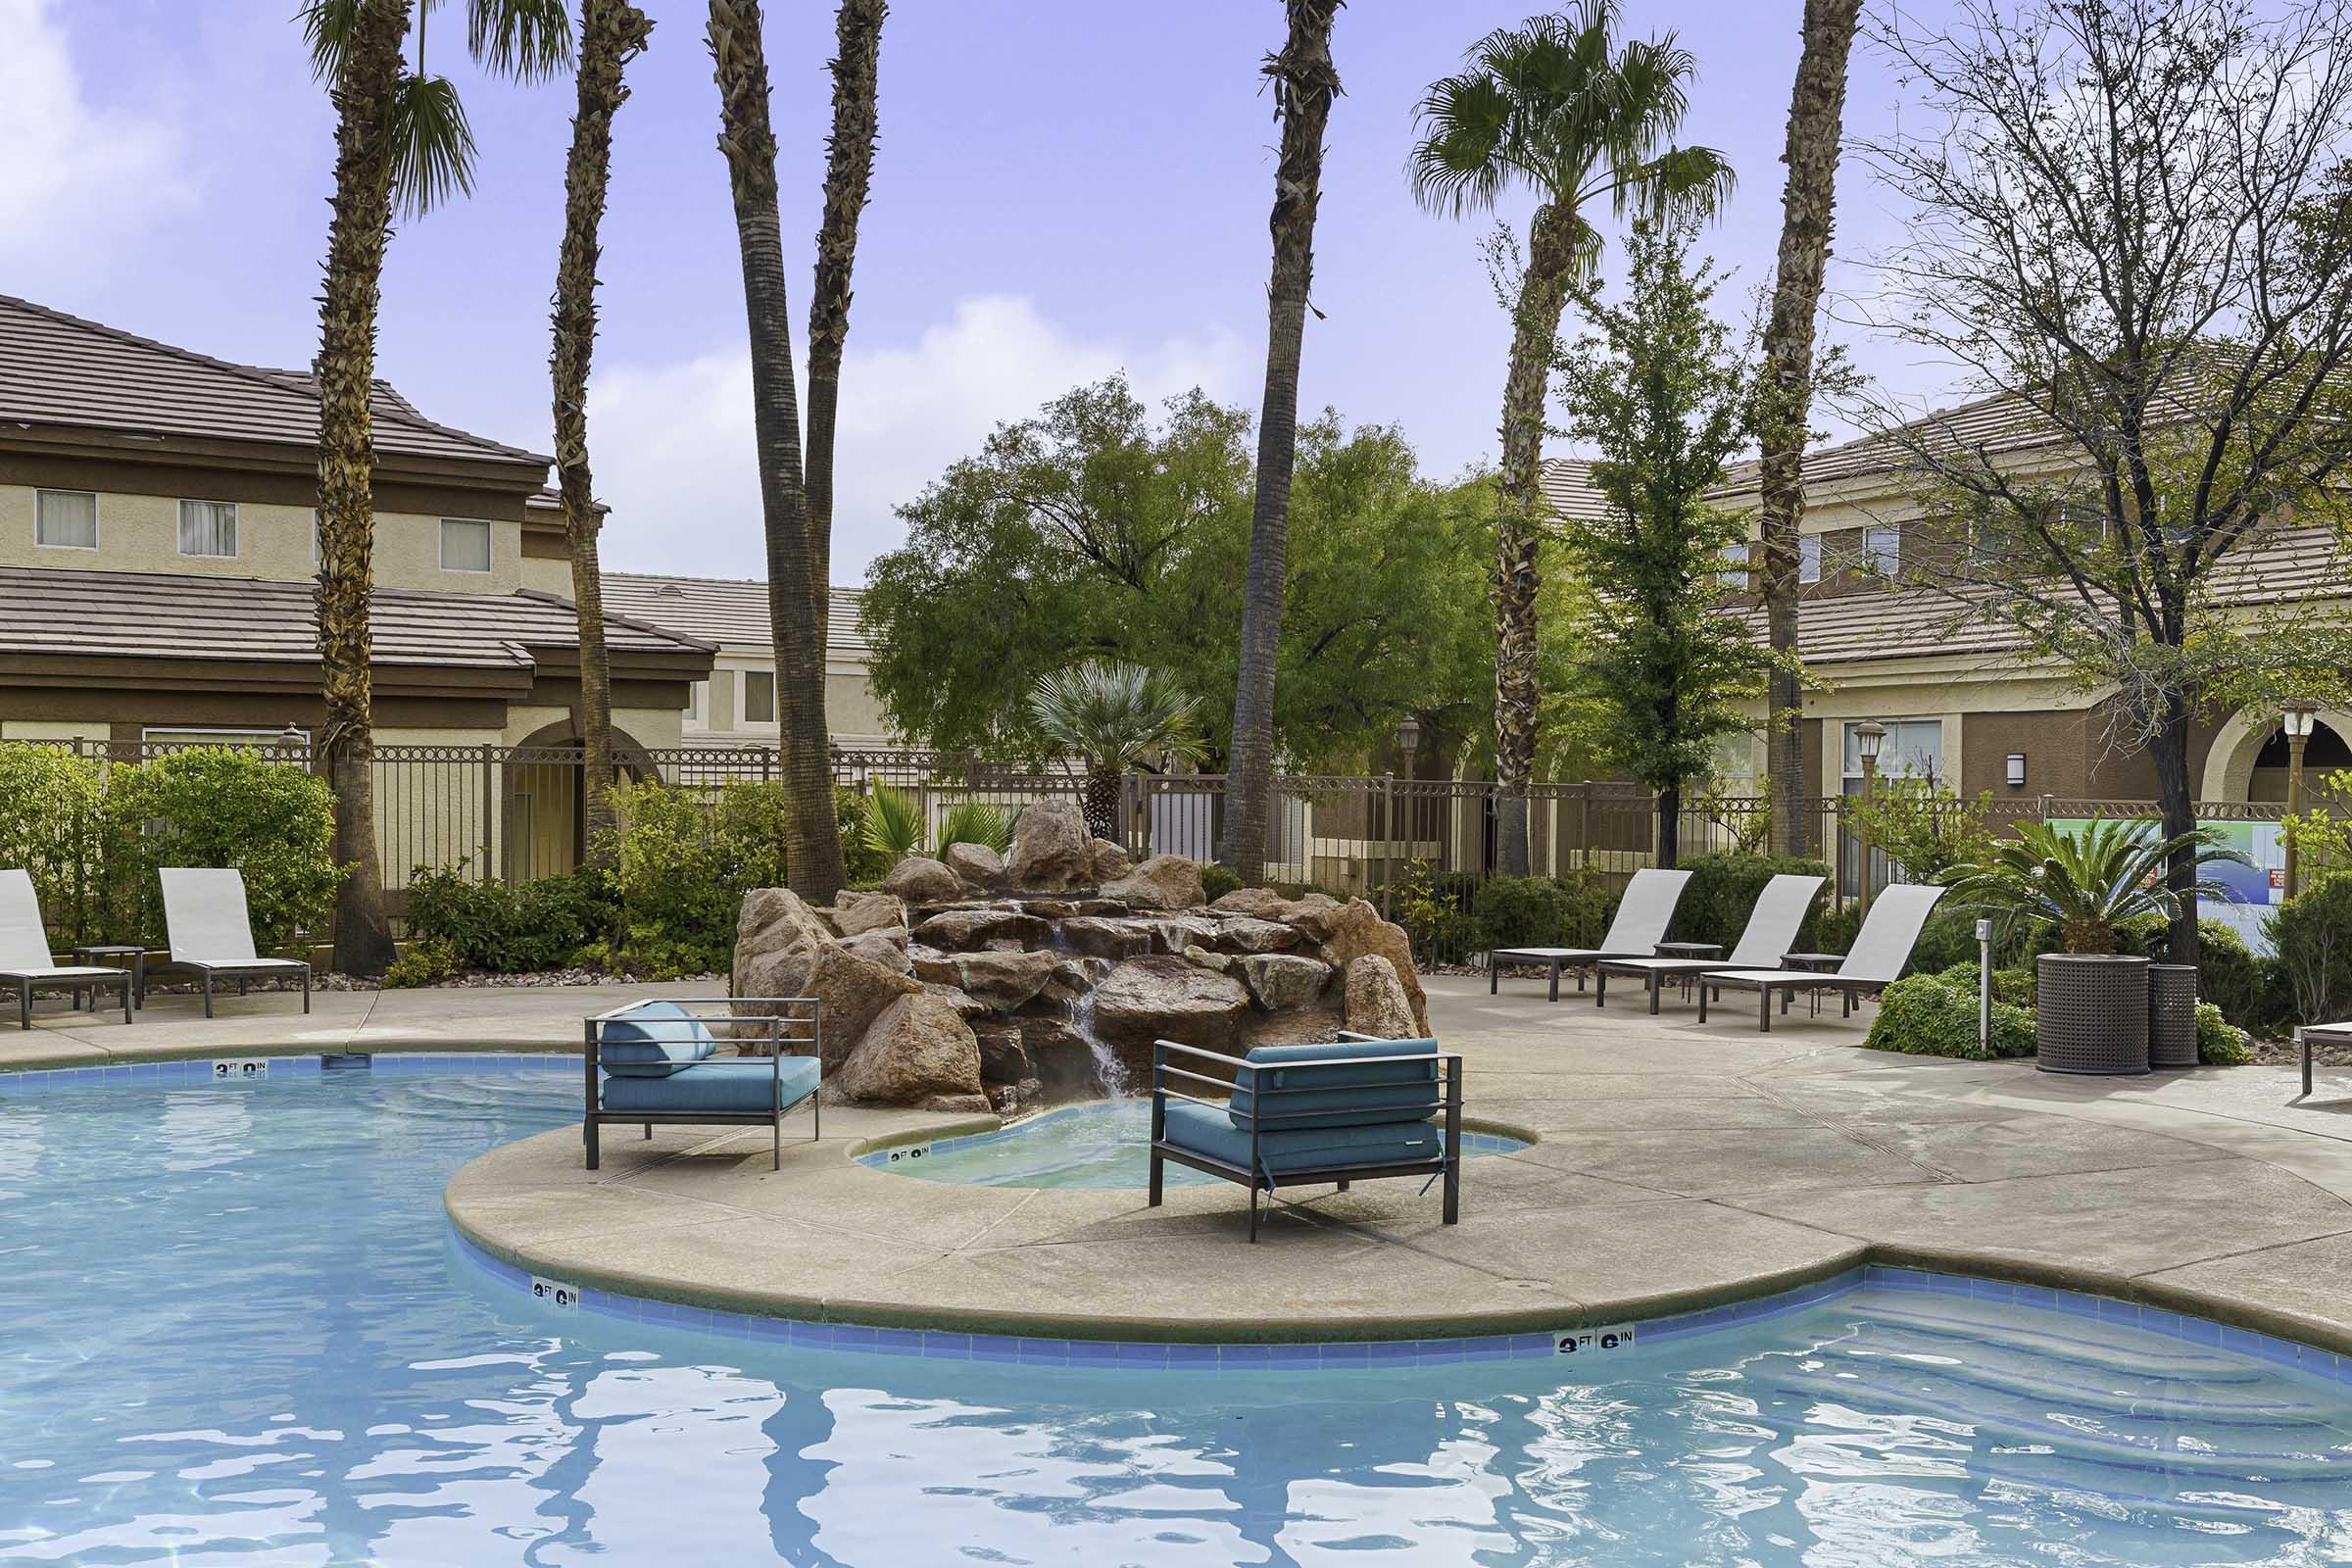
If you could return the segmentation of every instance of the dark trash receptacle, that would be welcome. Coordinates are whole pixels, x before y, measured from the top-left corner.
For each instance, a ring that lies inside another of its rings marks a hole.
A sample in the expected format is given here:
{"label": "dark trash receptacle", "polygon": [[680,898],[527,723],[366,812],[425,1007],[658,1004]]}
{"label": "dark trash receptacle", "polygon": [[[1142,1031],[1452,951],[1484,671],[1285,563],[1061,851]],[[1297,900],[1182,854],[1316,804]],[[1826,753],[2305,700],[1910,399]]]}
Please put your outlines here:
{"label": "dark trash receptacle", "polygon": [[2048,1072],[2098,1075],[2135,1075],[2149,1072],[2149,960],[2144,957],[2107,955],[2042,954],[2037,958],[2037,1067]]}
{"label": "dark trash receptacle", "polygon": [[2162,1070],[2193,1067],[2199,1062],[2195,1016],[2197,994],[2197,970],[2194,965],[2162,963],[2149,966],[2149,1056],[2151,1068]]}

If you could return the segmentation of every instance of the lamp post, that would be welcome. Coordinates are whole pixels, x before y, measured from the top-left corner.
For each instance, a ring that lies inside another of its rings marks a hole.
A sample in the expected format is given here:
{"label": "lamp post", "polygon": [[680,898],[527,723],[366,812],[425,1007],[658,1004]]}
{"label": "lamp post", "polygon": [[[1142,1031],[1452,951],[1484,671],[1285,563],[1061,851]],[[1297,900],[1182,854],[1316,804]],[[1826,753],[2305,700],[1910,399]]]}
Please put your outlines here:
{"label": "lamp post", "polygon": [[[1875,720],[1865,720],[1854,728],[1863,775],[1863,801],[1866,808],[1873,802],[1879,758],[1886,733],[1886,727]],[[1872,848],[1869,817],[1866,811],[1861,820],[1858,836],[1860,855],[1859,909],[1866,919],[1871,906],[1873,891]]]}
{"label": "lamp post", "polygon": [[[2282,712],[2281,721],[2288,742],[2289,761],[2286,810],[2291,817],[2303,809],[2303,786],[2305,751],[2316,724],[2316,710],[2309,706],[2299,704],[2288,708]],[[2286,833],[2283,868],[2283,896],[2289,900],[2297,894],[2299,883],[2299,859],[2295,833]]]}
{"label": "lamp post", "polygon": [[[1385,781],[1384,866],[1381,903],[1383,918],[1389,918],[1391,910],[1391,889],[1394,879],[1397,838],[1397,814],[1395,788],[1395,773],[1391,772]],[[1408,712],[1396,723],[1396,738],[1407,781],[1414,777],[1414,758],[1422,733],[1421,722]]]}

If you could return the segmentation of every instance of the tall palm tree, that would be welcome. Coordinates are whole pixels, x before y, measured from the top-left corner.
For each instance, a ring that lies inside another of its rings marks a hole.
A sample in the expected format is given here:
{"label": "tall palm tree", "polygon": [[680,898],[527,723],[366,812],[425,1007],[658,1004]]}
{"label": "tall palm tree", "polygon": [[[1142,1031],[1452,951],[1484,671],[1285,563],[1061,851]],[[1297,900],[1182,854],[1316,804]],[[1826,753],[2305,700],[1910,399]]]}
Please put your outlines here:
{"label": "tall palm tree", "polygon": [[1803,504],[1801,462],[1812,401],[1816,321],[1833,230],[1835,184],[1850,55],[1861,0],[1805,0],[1803,44],[1792,95],[1784,157],[1788,171],[1773,301],[1762,344],[1767,370],[1761,428],[1761,586],[1775,666],[1768,679],[1767,769],[1772,851],[1785,857],[1809,855],[1812,835],[1803,765],[1797,611],[1799,537]]}
{"label": "tall palm tree", "polygon": [[1613,214],[1710,214],[1731,190],[1729,163],[1712,149],[1669,145],[1686,113],[1694,61],[1672,36],[1617,43],[1617,0],[1572,0],[1562,11],[1490,33],[1466,53],[1467,70],[1432,84],[1417,110],[1421,135],[1408,164],[1415,194],[1427,210],[1457,216],[1492,209],[1506,192],[1523,184],[1536,195],[1518,286],[1501,414],[1495,569],[1496,663],[1495,731],[1500,855],[1504,871],[1523,875],[1531,868],[1526,800],[1534,765],[1539,703],[1537,626],[1542,499],[1540,470],[1550,367],[1569,283],[1596,269],[1602,238],[1587,213],[1605,200]]}
{"label": "tall palm tree", "polygon": [[1274,82],[1276,115],[1283,126],[1270,223],[1273,251],[1269,297],[1269,336],[1258,434],[1251,542],[1246,580],[1232,750],[1225,789],[1226,836],[1221,858],[1248,885],[1262,879],[1272,790],[1273,704],[1286,573],[1288,510],[1296,452],[1298,374],[1312,270],[1312,240],[1319,200],[1324,132],[1332,102],[1342,89],[1329,48],[1334,18],[1344,0],[1286,0],[1289,32],[1282,52],[1268,57],[1262,72]]}
{"label": "tall palm tree", "polygon": [[1122,774],[1161,754],[1195,761],[1205,753],[1198,732],[1198,701],[1181,693],[1171,678],[1161,671],[1102,660],[1094,660],[1039,679],[1030,701],[1039,731],[1081,766],[1085,778],[1082,807],[1091,834],[1121,843],[1117,816]]}
{"label": "tall palm tree", "polygon": [[710,0],[707,35],[720,97],[720,148],[726,160],[737,225],[749,329],[757,446],[767,555],[787,818],[788,882],[794,891],[813,903],[830,904],[846,880],[831,776],[825,705],[823,637],[814,614],[815,561],[808,507],[777,200],[776,144],[769,118],[769,76],[764,58],[760,0]]}
{"label": "tall palm tree", "polygon": [[809,320],[806,493],[813,566],[812,605],[821,648],[829,619],[829,575],[837,415],[841,371],[852,295],[851,284],[859,217],[868,200],[878,130],[878,37],[888,10],[885,0],[842,0],[837,13],[837,54],[830,67],[834,87],[822,215],[817,239]]}
{"label": "tall palm tree", "polygon": [[[382,270],[395,205],[413,217],[470,187],[473,141],[452,83],[423,70],[424,19],[437,0],[312,0],[300,14],[318,76],[328,83],[337,118],[334,190],[320,302],[320,348],[314,369],[319,397],[319,564],[317,592],[324,719],[319,750],[335,799],[334,856],[350,868],[337,902],[333,963],[347,974],[379,975],[393,956],[375,828],[371,705],[372,399],[375,338]],[[501,73],[528,79],[558,70],[569,58],[570,30],[559,0],[468,0],[468,44],[477,58]],[[410,69],[402,54],[413,17],[417,21],[417,64]]]}
{"label": "tall palm tree", "polygon": [[647,46],[654,24],[629,0],[581,0],[575,115],[565,178],[565,218],[554,296],[551,367],[558,484],[564,509],[580,650],[584,847],[592,857],[601,855],[614,820],[611,795],[613,773],[610,665],[606,644],[598,547],[603,514],[594,500],[584,406],[597,326],[595,294],[600,252],[599,229],[607,202],[613,118],[630,93],[623,80],[626,65]]}

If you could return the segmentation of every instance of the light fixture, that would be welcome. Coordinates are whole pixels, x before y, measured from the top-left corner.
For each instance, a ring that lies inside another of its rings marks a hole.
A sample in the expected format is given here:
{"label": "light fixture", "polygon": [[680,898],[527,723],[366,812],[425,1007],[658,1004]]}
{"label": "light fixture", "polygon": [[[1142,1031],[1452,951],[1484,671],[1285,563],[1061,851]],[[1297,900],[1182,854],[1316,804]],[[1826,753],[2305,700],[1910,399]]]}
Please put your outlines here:
{"label": "light fixture", "polygon": [[2009,787],[2023,787],[2027,781],[2027,755],[2021,752],[2007,754],[2005,779]]}
{"label": "light fixture", "polygon": [[275,738],[274,748],[290,760],[298,758],[308,747],[308,737],[295,723],[289,721]]}
{"label": "light fixture", "polygon": [[2280,716],[2284,733],[2291,739],[2309,740],[2316,726],[2316,710],[2309,706],[2297,705],[2285,709]]}
{"label": "light fixture", "polygon": [[1855,726],[1854,733],[1861,760],[1866,765],[1876,763],[1888,730],[1876,720],[1866,720]]}
{"label": "light fixture", "polygon": [[1416,717],[1407,714],[1398,721],[1396,728],[1396,740],[1399,747],[1408,756],[1416,751],[1421,737],[1422,726]]}

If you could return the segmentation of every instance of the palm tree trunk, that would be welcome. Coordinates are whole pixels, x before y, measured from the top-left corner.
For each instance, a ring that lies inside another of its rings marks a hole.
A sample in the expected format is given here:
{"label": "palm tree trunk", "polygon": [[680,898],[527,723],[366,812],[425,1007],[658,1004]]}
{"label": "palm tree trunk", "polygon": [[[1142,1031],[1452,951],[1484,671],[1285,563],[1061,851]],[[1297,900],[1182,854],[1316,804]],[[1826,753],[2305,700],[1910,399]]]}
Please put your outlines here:
{"label": "palm tree trunk", "polygon": [[336,806],[332,855],[348,870],[337,901],[332,963],[342,973],[380,976],[394,956],[375,829],[371,706],[372,391],[376,322],[383,262],[388,240],[397,130],[394,108],[403,67],[402,47],[410,23],[410,0],[358,0],[344,58],[332,90],[338,124],[330,228],[320,303],[320,347],[315,369],[319,398],[318,472],[319,558],[317,596],[324,720],[320,751]]}
{"label": "palm tree trunk", "polygon": [[878,126],[877,72],[879,33],[887,14],[886,0],[842,0],[837,16],[838,53],[830,68],[834,79],[833,112],[809,319],[806,492],[812,556],[811,604],[822,649],[829,624],[830,537],[834,498],[834,466],[840,376],[852,296],[851,284],[859,217],[868,200]]}
{"label": "palm tree trunk", "polygon": [[710,0],[709,37],[722,108],[720,147],[727,164],[737,225],[747,312],[776,668],[791,889],[809,902],[829,906],[846,881],[830,774],[822,638],[813,615],[809,591],[813,571],[777,202],[775,156],[759,0]]}
{"label": "palm tree trunk", "polygon": [[1125,846],[1127,837],[1119,820],[1119,808],[1124,794],[1122,773],[1118,768],[1094,767],[1087,770],[1082,797],[1082,811],[1091,835]]}
{"label": "palm tree trunk", "polygon": [[1330,34],[1341,0],[1287,0],[1289,27],[1285,48],[1266,62],[1283,128],[1270,224],[1273,254],[1269,293],[1269,337],[1258,435],[1251,543],[1246,580],[1231,758],[1225,787],[1226,840],[1221,858],[1247,886],[1262,881],[1270,807],[1276,667],[1286,581],[1288,513],[1295,462],[1298,376],[1312,272],[1312,242],[1319,199],[1324,133],[1333,98],[1342,90],[1330,51]]}
{"label": "palm tree trunk", "polygon": [[1527,798],[1534,765],[1540,694],[1537,666],[1540,520],[1543,509],[1541,469],[1550,365],[1576,257],[1574,209],[1546,201],[1531,220],[1527,264],[1513,315],[1513,333],[1503,401],[1496,529],[1495,617],[1496,621],[1495,740],[1500,870],[1526,876],[1532,868]]}
{"label": "palm tree trunk", "polygon": [[626,64],[646,47],[654,24],[628,0],[582,0],[575,116],[565,180],[565,224],[561,247],[553,316],[552,376],[558,479],[564,514],[580,654],[580,728],[583,747],[583,851],[592,861],[604,859],[614,818],[611,795],[614,774],[609,656],[606,644],[598,546],[602,517],[594,499],[584,405],[597,326],[595,294],[600,252],[599,229],[607,201],[613,117],[630,94],[622,78]]}
{"label": "palm tree trunk", "polygon": [[1811,410],[1816,323],[1833,228],[1836,174],[1850,53],[1861,0],[1805,0],[1803,48],[1794,82],[1784,159],[1788,169],[1774,296],[1763,343],[1769,392],[1760,438],[1762,567],[1760,582],[1776,666],[1768,678],[1767,756],[1771,849],[1784,857],[1810,854],[1812,836],[1800,733],[1802,710],[1797,611],[1799,535],[1803,507],[1801,463]]}

